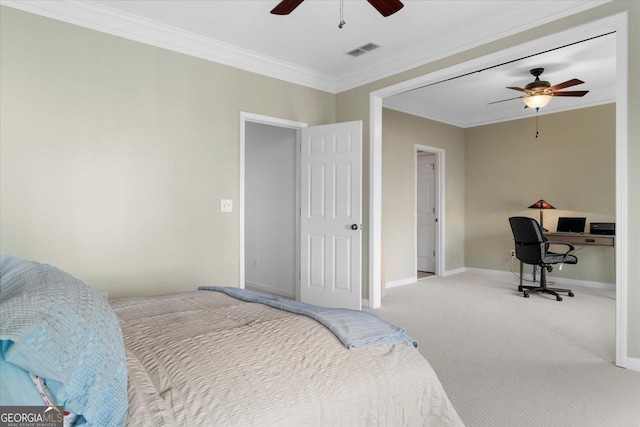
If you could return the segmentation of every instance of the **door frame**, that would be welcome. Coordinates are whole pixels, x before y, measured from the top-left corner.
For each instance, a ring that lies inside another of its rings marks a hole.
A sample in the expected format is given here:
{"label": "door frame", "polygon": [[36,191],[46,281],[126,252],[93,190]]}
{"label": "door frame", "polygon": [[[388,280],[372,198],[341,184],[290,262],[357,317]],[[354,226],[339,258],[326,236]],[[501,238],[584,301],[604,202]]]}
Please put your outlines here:
{"label": "door frame", "polygon": [[[599,19],[542,37],[547,40],[554,39],[559,46],[567,33],[582,34],[595,31],[600,33],[611,30],[616,32],[616,195],[616,308],[616,344],[615,365],[640,371],[640,358],[628,357],[628,318],[627,314],[628,298],[628,207],[629,175],[627,157],[629,144],[628,133],[628,14],[627,11]],[[485,66],[501,62],[507,53],[512,57],[525,53],[532,48],[537,51],[534,41],[502,50],[442,69],[390,86],[376,90],[370,93],[370,206],[369,267],[369,304],[373,309],[381,306],[381,230],[382,184],[382,114],[383,98],[409,90],[463,74]]]}
{"label": "door frame", "polygon": [[[296,204],[299,213],[300,204],[300,129],[308,126],[307,123],[295,121],[240,111],[239,172],[239,252],[239,288],[244,289],[245,285],[245,184],[246,123],[251,122],[297,130],[296,153]],[[295,232],[296,236],[295,261],[295,274],[296,282],[294,286],[296,300],[299,300],[300,286],[300,217],[296,214],[296,219]]]}
{"label": "door frame", "polygon": [[418,152],[426,152],[435,156],[435,202],[436,208],[435,212],[437,220],[435,227],[435,248],[436,252],[435,269],[435,275],[440,276],[444,274],[445,258],[445,214],[446,210],[443,207],[445,199],[445,149],[418,144],[414,144],[414,159],[415,201],[414,205],[416,210],[415,221],[415,238],[414,251],[416,262],[415,270],[417,273],[417,249],[418,245],[417,234],[418,222],[417,215],[418,179],[417,164]]}

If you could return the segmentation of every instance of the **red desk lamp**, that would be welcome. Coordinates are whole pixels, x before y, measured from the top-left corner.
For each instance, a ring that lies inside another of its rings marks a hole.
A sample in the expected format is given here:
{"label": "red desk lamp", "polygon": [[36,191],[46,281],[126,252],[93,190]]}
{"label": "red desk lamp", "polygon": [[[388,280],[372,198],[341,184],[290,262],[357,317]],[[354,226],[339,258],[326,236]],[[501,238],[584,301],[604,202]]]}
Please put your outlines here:
{"label": "red desk lamp", "polygon": [[539,209],[540,215],[540,226],[544,232],[549,230],[544,229],[543,220],[543,210],[546,209],[555,209],[555,207],[554,207],[544,200],[542,198],[527,208],[535,209]]}

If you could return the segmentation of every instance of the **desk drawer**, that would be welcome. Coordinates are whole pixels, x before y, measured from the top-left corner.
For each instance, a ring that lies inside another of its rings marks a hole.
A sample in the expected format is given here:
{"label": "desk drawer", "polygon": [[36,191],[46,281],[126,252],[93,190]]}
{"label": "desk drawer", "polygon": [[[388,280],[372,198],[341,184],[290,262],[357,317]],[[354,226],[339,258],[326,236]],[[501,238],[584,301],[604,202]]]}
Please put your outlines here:
{"label": "desk drawer", "polygon": [[614,246],[615,236],[609,235],[596,235],[592,234],[578,235],[572,235],[544,234],[550,243],[557,242],[564,242],[569,243],[575,245],[584,245],[607,246]]}
{"label": "desk drawer", "polygon": [[614,236],[594,236],[592,235],[587,237],[585,236],[581,236],[576,238],[571,242],[575,242],[574,244],[592,245],[609,246],[614,246]]}

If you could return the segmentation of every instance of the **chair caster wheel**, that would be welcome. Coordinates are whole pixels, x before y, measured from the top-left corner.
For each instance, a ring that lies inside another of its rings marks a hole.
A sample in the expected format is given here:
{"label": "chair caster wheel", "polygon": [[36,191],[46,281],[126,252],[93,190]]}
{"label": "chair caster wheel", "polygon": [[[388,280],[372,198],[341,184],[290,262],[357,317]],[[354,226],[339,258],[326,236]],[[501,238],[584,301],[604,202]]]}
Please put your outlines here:
{"label": "chair caster wheel", "polygon": [[559,296],[556,297],[557,301],[562,301],[562,298]]}
{"label": "chair caster wheel", "polygon": [[574,297],[574,293],[570,292],[568,294],[569,297]]}
{"label": "chair caster wheel", "polygon": [[521,286],[519,286],[518,289],[519,292],[522,292],[523,291],[523,287]]}
{"label": "chair caster wheel", "polygon": [[523,297],[524,295],[524,298],[529,298],[529,294],[528,293],[524,293]]}

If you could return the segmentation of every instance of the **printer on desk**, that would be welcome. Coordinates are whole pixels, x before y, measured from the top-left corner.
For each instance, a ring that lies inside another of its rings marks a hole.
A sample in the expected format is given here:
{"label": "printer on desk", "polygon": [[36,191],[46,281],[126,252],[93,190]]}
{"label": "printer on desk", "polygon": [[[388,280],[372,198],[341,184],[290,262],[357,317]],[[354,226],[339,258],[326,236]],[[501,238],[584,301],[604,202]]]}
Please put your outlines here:
{"label": "printer on desk", "polygon": [[591,222],[590,225],[590,234],[611,235],[615,235],[615,223],[606,222]]}

